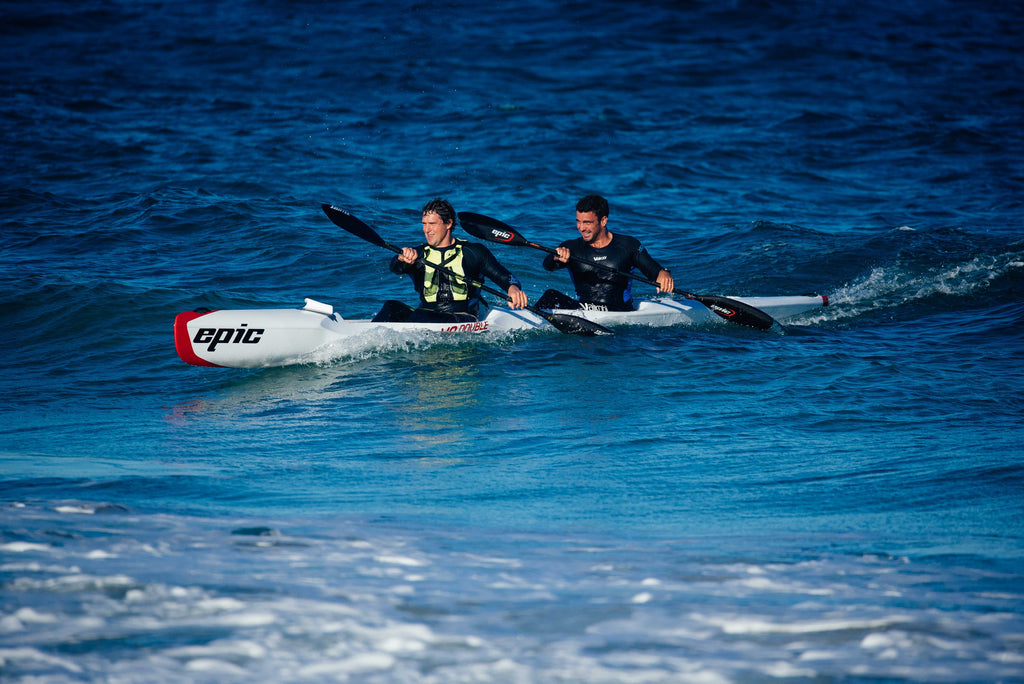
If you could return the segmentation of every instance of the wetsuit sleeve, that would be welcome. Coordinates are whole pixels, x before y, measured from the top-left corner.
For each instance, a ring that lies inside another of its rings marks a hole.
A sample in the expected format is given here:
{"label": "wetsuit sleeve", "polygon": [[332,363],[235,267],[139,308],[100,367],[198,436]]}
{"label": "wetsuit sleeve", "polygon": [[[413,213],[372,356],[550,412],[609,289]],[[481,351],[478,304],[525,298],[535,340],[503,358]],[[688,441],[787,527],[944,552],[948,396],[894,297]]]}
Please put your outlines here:
{"label": "wetsuit sleeve", "polygon": [[477,243],[466,243],[463,248],[464,253],[472,256],[474,263],[473,270],[498,285],[507,290],[513,285],[521,288],[520,282],[503,266],[497,260],[486,246]]}
{"label": "wetsuit sleeve", "polygon": [[[399,260],[399,256],[397,253],[391,260],[389,264],[389,270],[394,273],[401,275],[413,272],[423,267],[418,263],[408,264]],[[423,247],[421,246],[416,248],[418,257],[423,259]]]}
{"label": "wetsuit sleeve", "polygon": [[634,262],[637,268],[650,280],[656,280],[658,275],[663,268],[655,259],[653,259],[644,247],[638,243],[636,251],[634,255]]}
{"label": "wetsuit sleeve", "polygon": [[395,255],[391,260],[389,264],[389,269],[392,273],[399,274],[404,274],[410,272],[415,266],[415,264],[407,264],[399,260],[398,255]]}

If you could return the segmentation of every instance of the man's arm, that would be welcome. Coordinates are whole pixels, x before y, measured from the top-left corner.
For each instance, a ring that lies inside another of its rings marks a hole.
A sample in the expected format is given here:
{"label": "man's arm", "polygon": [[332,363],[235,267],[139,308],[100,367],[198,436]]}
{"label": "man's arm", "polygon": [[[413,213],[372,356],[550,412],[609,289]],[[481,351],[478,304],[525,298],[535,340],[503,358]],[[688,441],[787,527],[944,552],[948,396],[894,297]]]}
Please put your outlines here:
{"label": "man's arm", "polygon": [[564,242],[556,248],[556,254],[547,254],[542,264],[546,271],[553,271],[567,267],[571,254],[566,242]]}
{"label": "man's arm", "polygon": [[647,252],[645,248],[641,245],[636,252],[634,260],[637,266],[646,277],[657,282],[659,292],[671,293],[674,288],[674,281],[669,271],[665,269]]}
{"label": "man's arm", "polygon": [[419,251],[413,248],[404,247],[401,254],[396,254],[389,263],[389,268],[393,273],[400,274],[405,274],[413,271],[416,266],[416,262],[419,257]]}
{"label": "man's arm", "polygon": [[477,262],[476,269],[483,277],[488,278],[508,292],[510,302],[513,308],[521,308],[526,306],[528,302],[527,296],[522,290],[519,282],[493,255],[486,247],[477,243],[470,243],[464,246],[464,252],[470,252]]}

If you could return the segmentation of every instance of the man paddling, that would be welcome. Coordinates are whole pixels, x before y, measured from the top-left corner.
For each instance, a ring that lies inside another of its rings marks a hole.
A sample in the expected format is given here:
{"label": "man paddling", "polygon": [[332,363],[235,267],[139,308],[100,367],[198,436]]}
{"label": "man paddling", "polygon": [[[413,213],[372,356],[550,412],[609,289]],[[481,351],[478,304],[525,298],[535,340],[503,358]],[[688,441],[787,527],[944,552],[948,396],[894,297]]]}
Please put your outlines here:
{"label": "man paddling", "polygon": [[[480,282],[488,278],[507,291],[511,308],[527,307],[528,300],[518,281],[493,255],[484,245],[458,239],[453,236],[456,214],[451,204],[446,200],[438,198],[428,202],[422,209],[422,224],[426,243],[414,248],[406,247],[390,261],[390,270],[395,273],[411,275],[420,300],[416,309],[395,300],[388,300],[372,321],[445,322],[477,321],[481,291],[471,281]],[[466,278],[455,277],[428,265],[435,264]]]}
{"label": "man paddling", "polygon": [[[579,304],[582,308],[615,311],[634,311],[630,279],[621,274],[590,266],[587,262],[604,265],[628,274],[635,267],[650,280],[656,280],[658,292],[673,292],[674,282],[670,272],[653,259],[637,239],[617,233],[613,234],[607,228],[609,209],[607,201],[599,195],[589,195],[578,201],[576,208],[576,225],[581,237],[565,241],[544,259],[543,266],[548,271],[569,268]],[[549,289],[536,304],[538,308],[567,308],[566,296]]]}

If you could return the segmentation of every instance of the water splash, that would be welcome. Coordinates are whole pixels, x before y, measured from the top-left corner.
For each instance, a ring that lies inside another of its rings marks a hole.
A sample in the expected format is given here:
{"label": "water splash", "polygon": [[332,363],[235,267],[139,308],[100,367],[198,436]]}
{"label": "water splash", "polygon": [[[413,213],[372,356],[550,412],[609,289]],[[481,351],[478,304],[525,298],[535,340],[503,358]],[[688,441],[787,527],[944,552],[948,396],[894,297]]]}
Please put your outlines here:
{"label": "water splash", "polygon": [[927,300],[937,296],[959,298],[965,298],[995,287],[1001,279],[1011,276],[1024,268],[1024,252],[1011,252],[999,255],[978,255],[966,261],[949,265],[941,265],[916,271],[900,263],[874,267],[864,276],[845,285],[829,295],[832,306],[816,317],[818,321],[849,319],[871,312],[892,309]]}

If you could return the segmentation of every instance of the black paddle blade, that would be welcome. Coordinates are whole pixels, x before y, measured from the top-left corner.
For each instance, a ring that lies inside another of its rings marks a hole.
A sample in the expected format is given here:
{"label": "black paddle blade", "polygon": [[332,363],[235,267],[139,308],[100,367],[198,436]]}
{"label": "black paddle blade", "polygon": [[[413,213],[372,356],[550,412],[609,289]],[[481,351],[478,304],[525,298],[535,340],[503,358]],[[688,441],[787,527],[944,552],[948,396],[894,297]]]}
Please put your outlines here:
{"label": "black paddle blade", "polygon": [[509,225],[499,220],[483,215],[471,212],[458,212],[459,223],[470,234],[479,239],[516,246],[524,246],[529,244],[527,240],[520,235]]}
{"label": "black paddle blade", "polygon": [[715,313],[731,322],[765,331],[771,329],[775,323],[774,319],[767,313],[743,302],[729,298],[711,295],[686,295],[702,303]]}
{"label": "black paddle blade", "polygon": [[377,234],[371,227],[355,216],[341,208],[324,203],[322,209],[330,220],[339,227],[371,243],[384,248],[391,249],[390,245]]}
{"label": "black paddle blade", "polygon": [[613,331],[601,325],[583,318],[566,314],[557,314],[536,310],[536,313],[540,315],[562,333],[585,336],[614,335]]}

